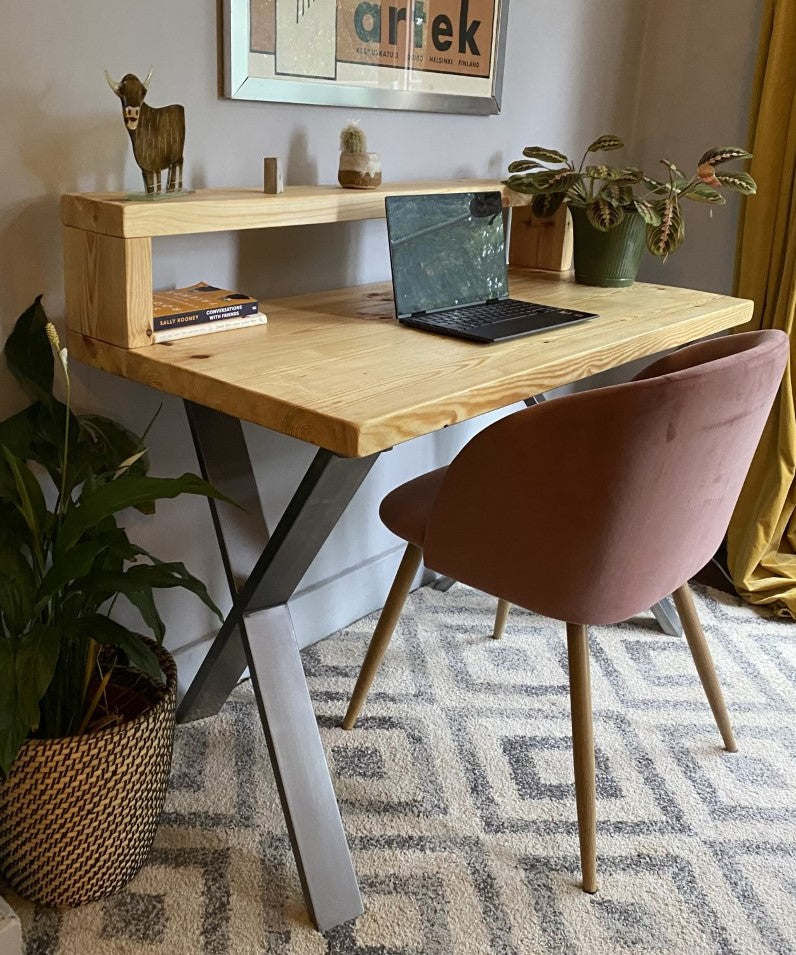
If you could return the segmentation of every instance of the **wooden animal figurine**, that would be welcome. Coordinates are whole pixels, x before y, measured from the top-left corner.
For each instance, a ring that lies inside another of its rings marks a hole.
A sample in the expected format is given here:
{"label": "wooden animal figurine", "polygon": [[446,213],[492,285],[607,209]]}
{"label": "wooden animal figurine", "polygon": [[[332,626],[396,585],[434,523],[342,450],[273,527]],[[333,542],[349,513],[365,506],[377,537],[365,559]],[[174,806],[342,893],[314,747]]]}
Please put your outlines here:
{"label": "wooden animal figurine", "polygon": [[151,69],[143,84],[134,74],[128,74],[117,84],[105,70],[105,75],[110,87],[121,100],[125,124],[131,140],[135,159],[141,169],[147,194],[161,193],[161,170],[168,169],[166,192],[182,190],[183,153],[185,134],[184,107],[176,104],[153,109],[144,102],[152,75]]}

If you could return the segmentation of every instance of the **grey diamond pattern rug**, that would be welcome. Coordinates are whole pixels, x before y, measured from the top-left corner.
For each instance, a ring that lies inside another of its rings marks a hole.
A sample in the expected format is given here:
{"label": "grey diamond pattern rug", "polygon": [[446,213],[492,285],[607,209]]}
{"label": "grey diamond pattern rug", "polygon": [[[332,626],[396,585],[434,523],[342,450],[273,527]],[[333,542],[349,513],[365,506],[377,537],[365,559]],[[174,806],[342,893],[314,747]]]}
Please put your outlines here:
{"label": "grey diamond pattern rug", "polygon": [[73,911],[39,909],[8,895],[23,920],[28,955],[200,955],[476,955],[659,953],[743,955],[796,953],[796,630],[793,623],[765,616],[720,593],[697,588],[696,596],[738,736],[739,754],[725,753],[683,639],[662,635],[651,615],[592,632],[592,675],[597,753],[599,894],[587,896],[580,889],[563,625],[513,608],[503,641],[490,640],[495,600],[459,585],[446,594],[426,587],[412,594],[365,711],[352,734],[338,727],[376,618],[371,616],[303,652],[306,671],[366,906],[363,918],[320,936],[308,923],[249,684],[241,685],[218,717],[178,728],[171,792],[149,864],[120,895]]}

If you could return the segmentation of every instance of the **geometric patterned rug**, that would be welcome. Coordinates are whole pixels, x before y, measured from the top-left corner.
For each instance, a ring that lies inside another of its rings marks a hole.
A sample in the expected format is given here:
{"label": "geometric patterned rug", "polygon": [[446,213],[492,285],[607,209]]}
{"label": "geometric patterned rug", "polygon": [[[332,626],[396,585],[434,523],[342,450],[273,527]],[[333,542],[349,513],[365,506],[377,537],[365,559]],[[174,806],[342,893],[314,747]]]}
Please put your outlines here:
{"label": "geometric patterned rug", "polygon": [[303,651],[305,667],[367,911],[361,919],[320,935],[308,923],[249,684],[240,685],[219,716],[178,728],[170,794],[150,861],[130,885],[111,899],[69,911],[38,908],[7,895],[22,919],[28,955],[355,955],[603,955],[645,953],[748,955],[796,953],[796,626],[762,614],[722,593],[697,587],[695,596],[733,719],[740,752],[726,754],[683,639],[663,635],[650,615],[590,632],[597,755],[599,892],[591,897],[580,891],[563,625],[513,608],[502,642],[490,640],[495,600],[459,585],[446,594],[425,587],[412,594],[358,727],[348,734],[338,727],[376,619],[374,615]]}

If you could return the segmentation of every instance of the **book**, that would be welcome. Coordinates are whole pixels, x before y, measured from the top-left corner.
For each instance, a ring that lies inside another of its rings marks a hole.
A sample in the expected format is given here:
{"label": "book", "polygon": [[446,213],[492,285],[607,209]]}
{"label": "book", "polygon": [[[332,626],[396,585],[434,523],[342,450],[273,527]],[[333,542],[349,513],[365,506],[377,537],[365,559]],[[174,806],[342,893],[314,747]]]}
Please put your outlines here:
{"label": "book", "polygon": [[153,296],[153,333],[194,325],[241,317],[256,313],[259,308],[259,301],[246,294],[218,288],[203,281],[187,288],[156,292]]}
{"label": "book", "polygon": [[179,325],[153,332],[153,343],[163,343],[194,336],[266,324],[267,320],[266,314],[258,311],[252,314],[239,316],[231,318],[223,318],[210,321],[184,325]]}

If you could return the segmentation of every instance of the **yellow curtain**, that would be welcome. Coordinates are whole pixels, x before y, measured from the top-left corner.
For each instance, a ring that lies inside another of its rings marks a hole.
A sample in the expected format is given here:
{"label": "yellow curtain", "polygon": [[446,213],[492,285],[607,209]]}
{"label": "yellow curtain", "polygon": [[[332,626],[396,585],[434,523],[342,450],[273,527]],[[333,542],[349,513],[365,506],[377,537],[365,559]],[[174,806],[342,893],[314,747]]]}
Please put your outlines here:
{"label": "yellow curtain", "polygon": [[766,605],[783,616],[796,617],[796,413],[793,406],[796,389],[796,364],[793,360],[796,325],[796,0],[765,0],[753,104],[753,159],[750,171],[758,183],[758,195],[746,201],[739,247],[737,295],[755,300],[754,319],[745,328],[780,328],[791,336],[791,360],[731,522],[727,536],[728,566],[738,593],[753,604]]}

